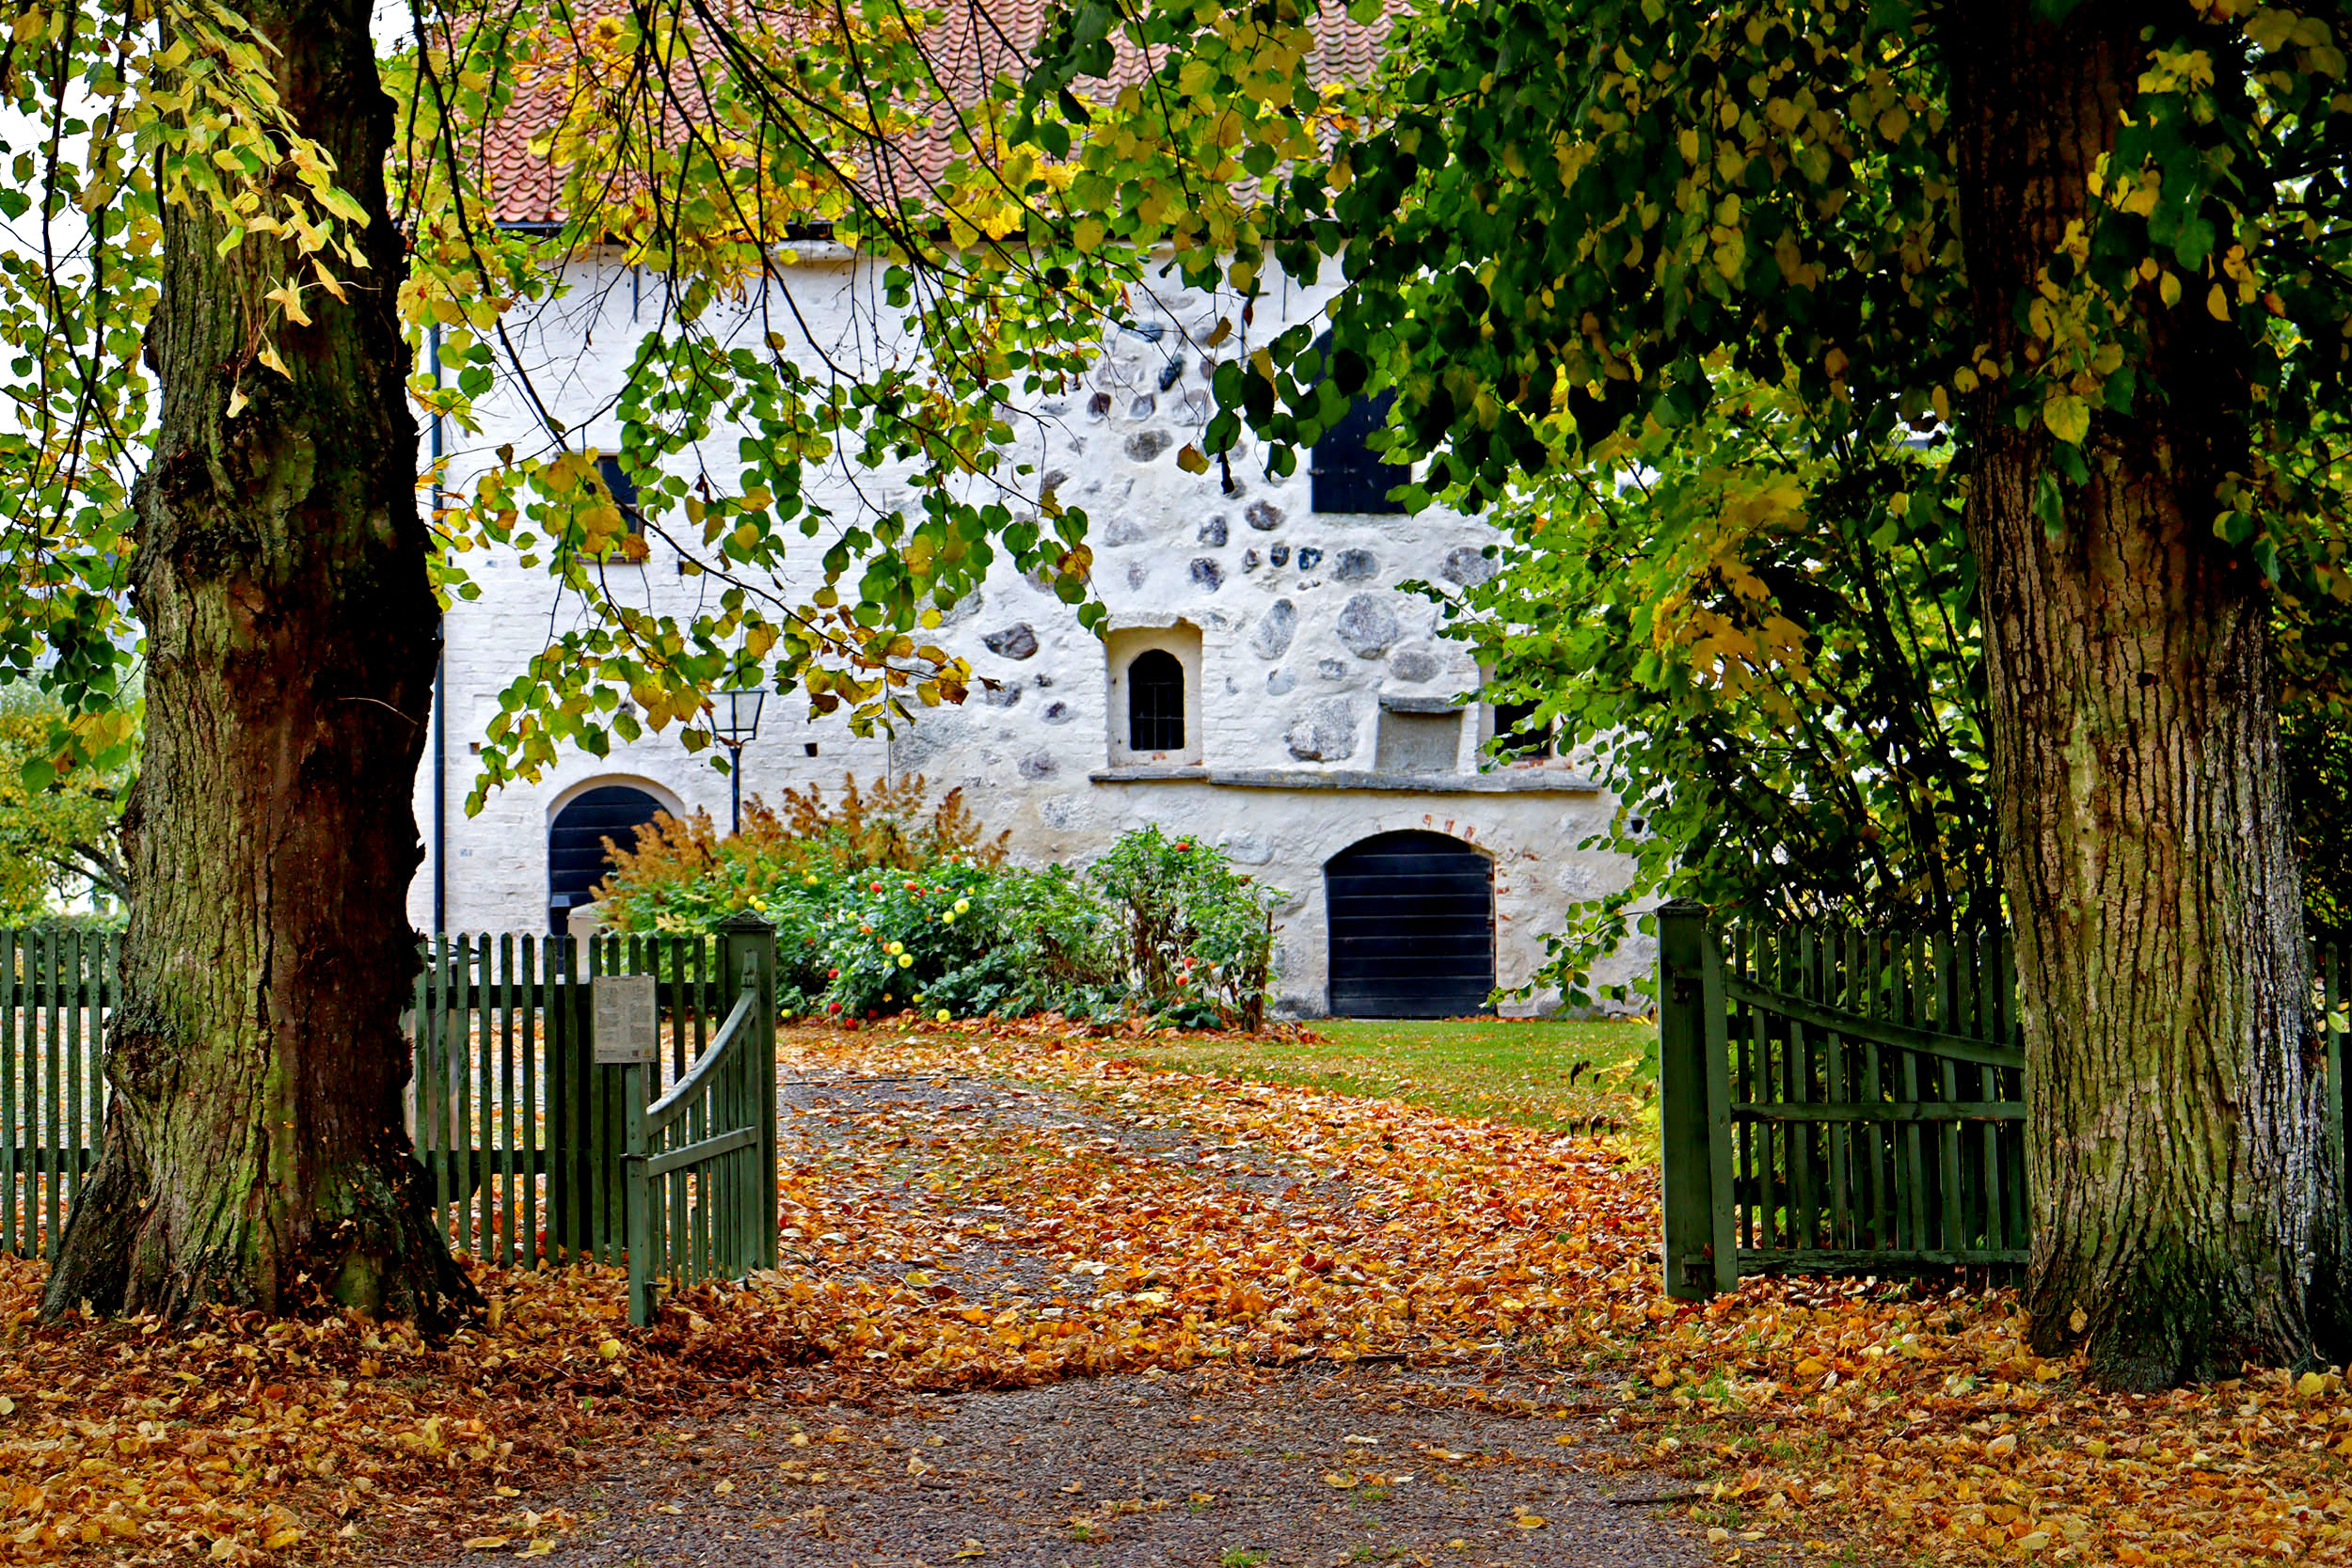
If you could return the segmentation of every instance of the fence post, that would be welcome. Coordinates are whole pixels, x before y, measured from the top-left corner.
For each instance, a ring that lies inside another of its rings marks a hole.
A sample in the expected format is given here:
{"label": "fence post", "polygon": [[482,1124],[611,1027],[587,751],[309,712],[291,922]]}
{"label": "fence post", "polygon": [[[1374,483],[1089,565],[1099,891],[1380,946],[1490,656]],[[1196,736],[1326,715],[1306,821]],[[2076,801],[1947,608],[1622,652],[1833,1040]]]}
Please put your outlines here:
{"label": "fence post", "polygon": [[776,948],[774,926],[759,914],[745,910],[716,927],[721,941],[720,974],[727,978],[748,977],[758,991],[745,1062],[746,1077],[756,1103],[754,1111],[760,1134],[752,1180],[757,1190],[745,1195],[746,1224],[753,1229],[749,1260],[755,1267],[773,1270],[780,1262],[776,1046]]}
{"label": "fence post", "polygon": [[642,1327],[653,1323],[658,1308],[654,1270],[649,1184],[646,1164],[649,1151],[644,1115],[646,1104],[646,1067],[633,1063],[624,1068],[625,1149],[621,1166],[625,1190],[628,1312],[630,1323]]}
{"label": "fence post", "polygon": [[1670,1297],[1702,1301],[1735,1285],[1738,1277],[1729,1135],[1729,1098],[1721,952],[1702,905],[1678,900],[1658,909],[1659,965],[1658,986],[1664,1285]]}

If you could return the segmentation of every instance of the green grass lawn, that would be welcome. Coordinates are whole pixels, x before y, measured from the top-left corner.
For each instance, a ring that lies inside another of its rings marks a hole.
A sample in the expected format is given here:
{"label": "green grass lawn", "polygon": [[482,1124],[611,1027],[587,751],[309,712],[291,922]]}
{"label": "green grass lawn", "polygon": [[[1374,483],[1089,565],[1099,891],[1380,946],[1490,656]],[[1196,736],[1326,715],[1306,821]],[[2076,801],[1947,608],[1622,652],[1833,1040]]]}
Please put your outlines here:
{"label": "green grass lawn", "polygon": [[1611,1132],[1635,1135],[1655,1121],[1655,1028],[1645,1022],[1475,1020],[1432,1022],[1323,1020],[1309,1025],[1320,1038],[1259,1040],[1192,1037],[1121,1042],[1120,1055],[1140,1064],[1173,1070],[1201,1071],[1359,1096],[1396,1099],[1456,1116],[1488,1117],[1548,1130]]}

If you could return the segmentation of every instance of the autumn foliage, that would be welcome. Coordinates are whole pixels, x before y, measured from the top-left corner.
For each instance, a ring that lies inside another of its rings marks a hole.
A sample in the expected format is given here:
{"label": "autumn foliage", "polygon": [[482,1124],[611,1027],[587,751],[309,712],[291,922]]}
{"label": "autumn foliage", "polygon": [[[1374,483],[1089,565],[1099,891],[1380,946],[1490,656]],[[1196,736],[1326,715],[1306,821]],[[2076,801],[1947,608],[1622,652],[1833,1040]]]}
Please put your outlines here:
{"label": "autumn foliage", "polygon": [[[2080,1360],[2035,1355],[2010,1294],[1857,1283],[1753,1282],[1702,1308],[1663,1297],[1656,1265],[1656,1173],[1627,1143],[1452,1117],[1392,1101],[1140,1067],[1043,1023],[791,1031],[783,1051],[794,1077],[932,1085],[940,1094],[797,1106],[787,1131],[782,1268],[741,1288],[673,1300],[651,1330],[627,1328],[615,1273],[474,1271],[490,1309],[444,1346],[345,1316],[280,1324],[218,1312],[176,1331],[147,1323],[18,1330],[0,1354],[0,1560],[35,1562],[97,1554],[187,1561],[394,1560],[413,1538],[516,1555],[561,1545],[568,1480],[640,1442],[649,1422],[757,1392],[801,1403],[1040,1384],[1074,1376],[1224,1367],[1238,1385],[1382,1356],[1429,1375],[1419,1399],[1481,1399],[1477,1370],[1534,1370],[1576,1392],[1572,1405],[1524,1404],[1529,1438],[1581,1463],[1673,1470],[1696,1496],[1686,1506],[1725,1561],[1783,1546],[1936,1563],[2352,1561],[2339,1497],[2352,1444],[2352,1397],[2335,1371],[2271,1372],[2161,1395],[2106,1394],[2085,1386]],[[20,1323],[39,1287],[37,1265],[0,1264],[0,1309]],[[782,1481],[816,1480],[834,1460],[818,1443],[786,1452]],[[1580,1446],[1597,1419],[1634,1443],[1613,1458]],[[1477,1458],[1430,1449],[1432,1467]]]}

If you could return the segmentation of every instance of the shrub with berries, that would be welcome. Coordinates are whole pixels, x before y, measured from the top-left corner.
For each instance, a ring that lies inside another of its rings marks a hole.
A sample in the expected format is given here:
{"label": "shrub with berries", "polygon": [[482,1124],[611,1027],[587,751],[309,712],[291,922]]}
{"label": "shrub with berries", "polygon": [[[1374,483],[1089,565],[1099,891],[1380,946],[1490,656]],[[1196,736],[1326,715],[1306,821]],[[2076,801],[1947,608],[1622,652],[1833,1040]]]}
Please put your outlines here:
{"label": "shrub with berries", "polygon": [[780,1006],[791,1013],[850,1022],[914,1008],[930,1017],[1015,1016],[1049,1009],[1094,1019],[1146,1015],[1184,1027],[1262,1024],[1272,952],[1272,909],[1283,896],[1237,873],[1216,847],[1152,827],[1126,835],[1083,875],[1062,865],[1032,870],[1005,863],[1002,834],[990,840],[952,792],[925,816],[921,780],[862,791],[850,781],[840,804],[827,810],[816,792],[787,794],[786,815],[750,806],[742,836],[716,837],[707,817],[656,821],[598,891],[607,923],[623,931],[705,931],[738,911],[755,910],[777,927]]}

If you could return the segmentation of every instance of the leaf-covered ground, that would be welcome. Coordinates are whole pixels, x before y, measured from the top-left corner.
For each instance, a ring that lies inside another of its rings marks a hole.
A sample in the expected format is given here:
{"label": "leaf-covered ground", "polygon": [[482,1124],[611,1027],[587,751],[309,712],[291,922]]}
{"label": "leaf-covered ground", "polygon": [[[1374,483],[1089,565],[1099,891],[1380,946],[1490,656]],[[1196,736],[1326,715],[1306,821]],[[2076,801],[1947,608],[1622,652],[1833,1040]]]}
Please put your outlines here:
{"label": "leaf-covered ground", "polygon": [[[474,1554],[588,1553],[599,1530],[578,1528],[586,1488],[663,1430],[742,1428],[745,1409],[882,1408],[1108,1372],[1196,1380],[1261,1403],[1309,1372],[1389,1379],[1402,1402],[1471,1403],[1489,1377],[1549,1390],[1514,1409],[1525,1453],[1551,1447],[1590,1478],[1636,1466],[1676,1473],[1697,1550],[1751,1560],[1787,1549],[1855,1562],[2352,1562],[2344,1528],[2352,1403],[2338,1377],[2269,1374],[2162,1397],[2105,1396],[2026,1351],[2009,1300],[1760,1281],[1700,1311],[1662,1298],[1655,1271],[1655,1173],[1614,1140],[1455,1117],[1399,1101],[1143,1067],[1107,1053],[1133,1048],[1033,1029],[924,1028],[790,1037],[785,1266],[743,1291],[698,1294],[643,1335],[625,1328],[612,1274],[483,1275],[493,1315],[442,1348],[345,1320],[266,1327],[223,1315],[186,1332],[144,1325],[31,1327],[38,1269],[0,1266],[0,1551],[9,1560],[278,1560],[412,1558],[427,1544],[475,1541]],[[1565,1535],[1497,1518],[1462,1532],[1464,1562],[1586,1561]],[[1455,1462],[1421,1452],[1409,1487]]]}

